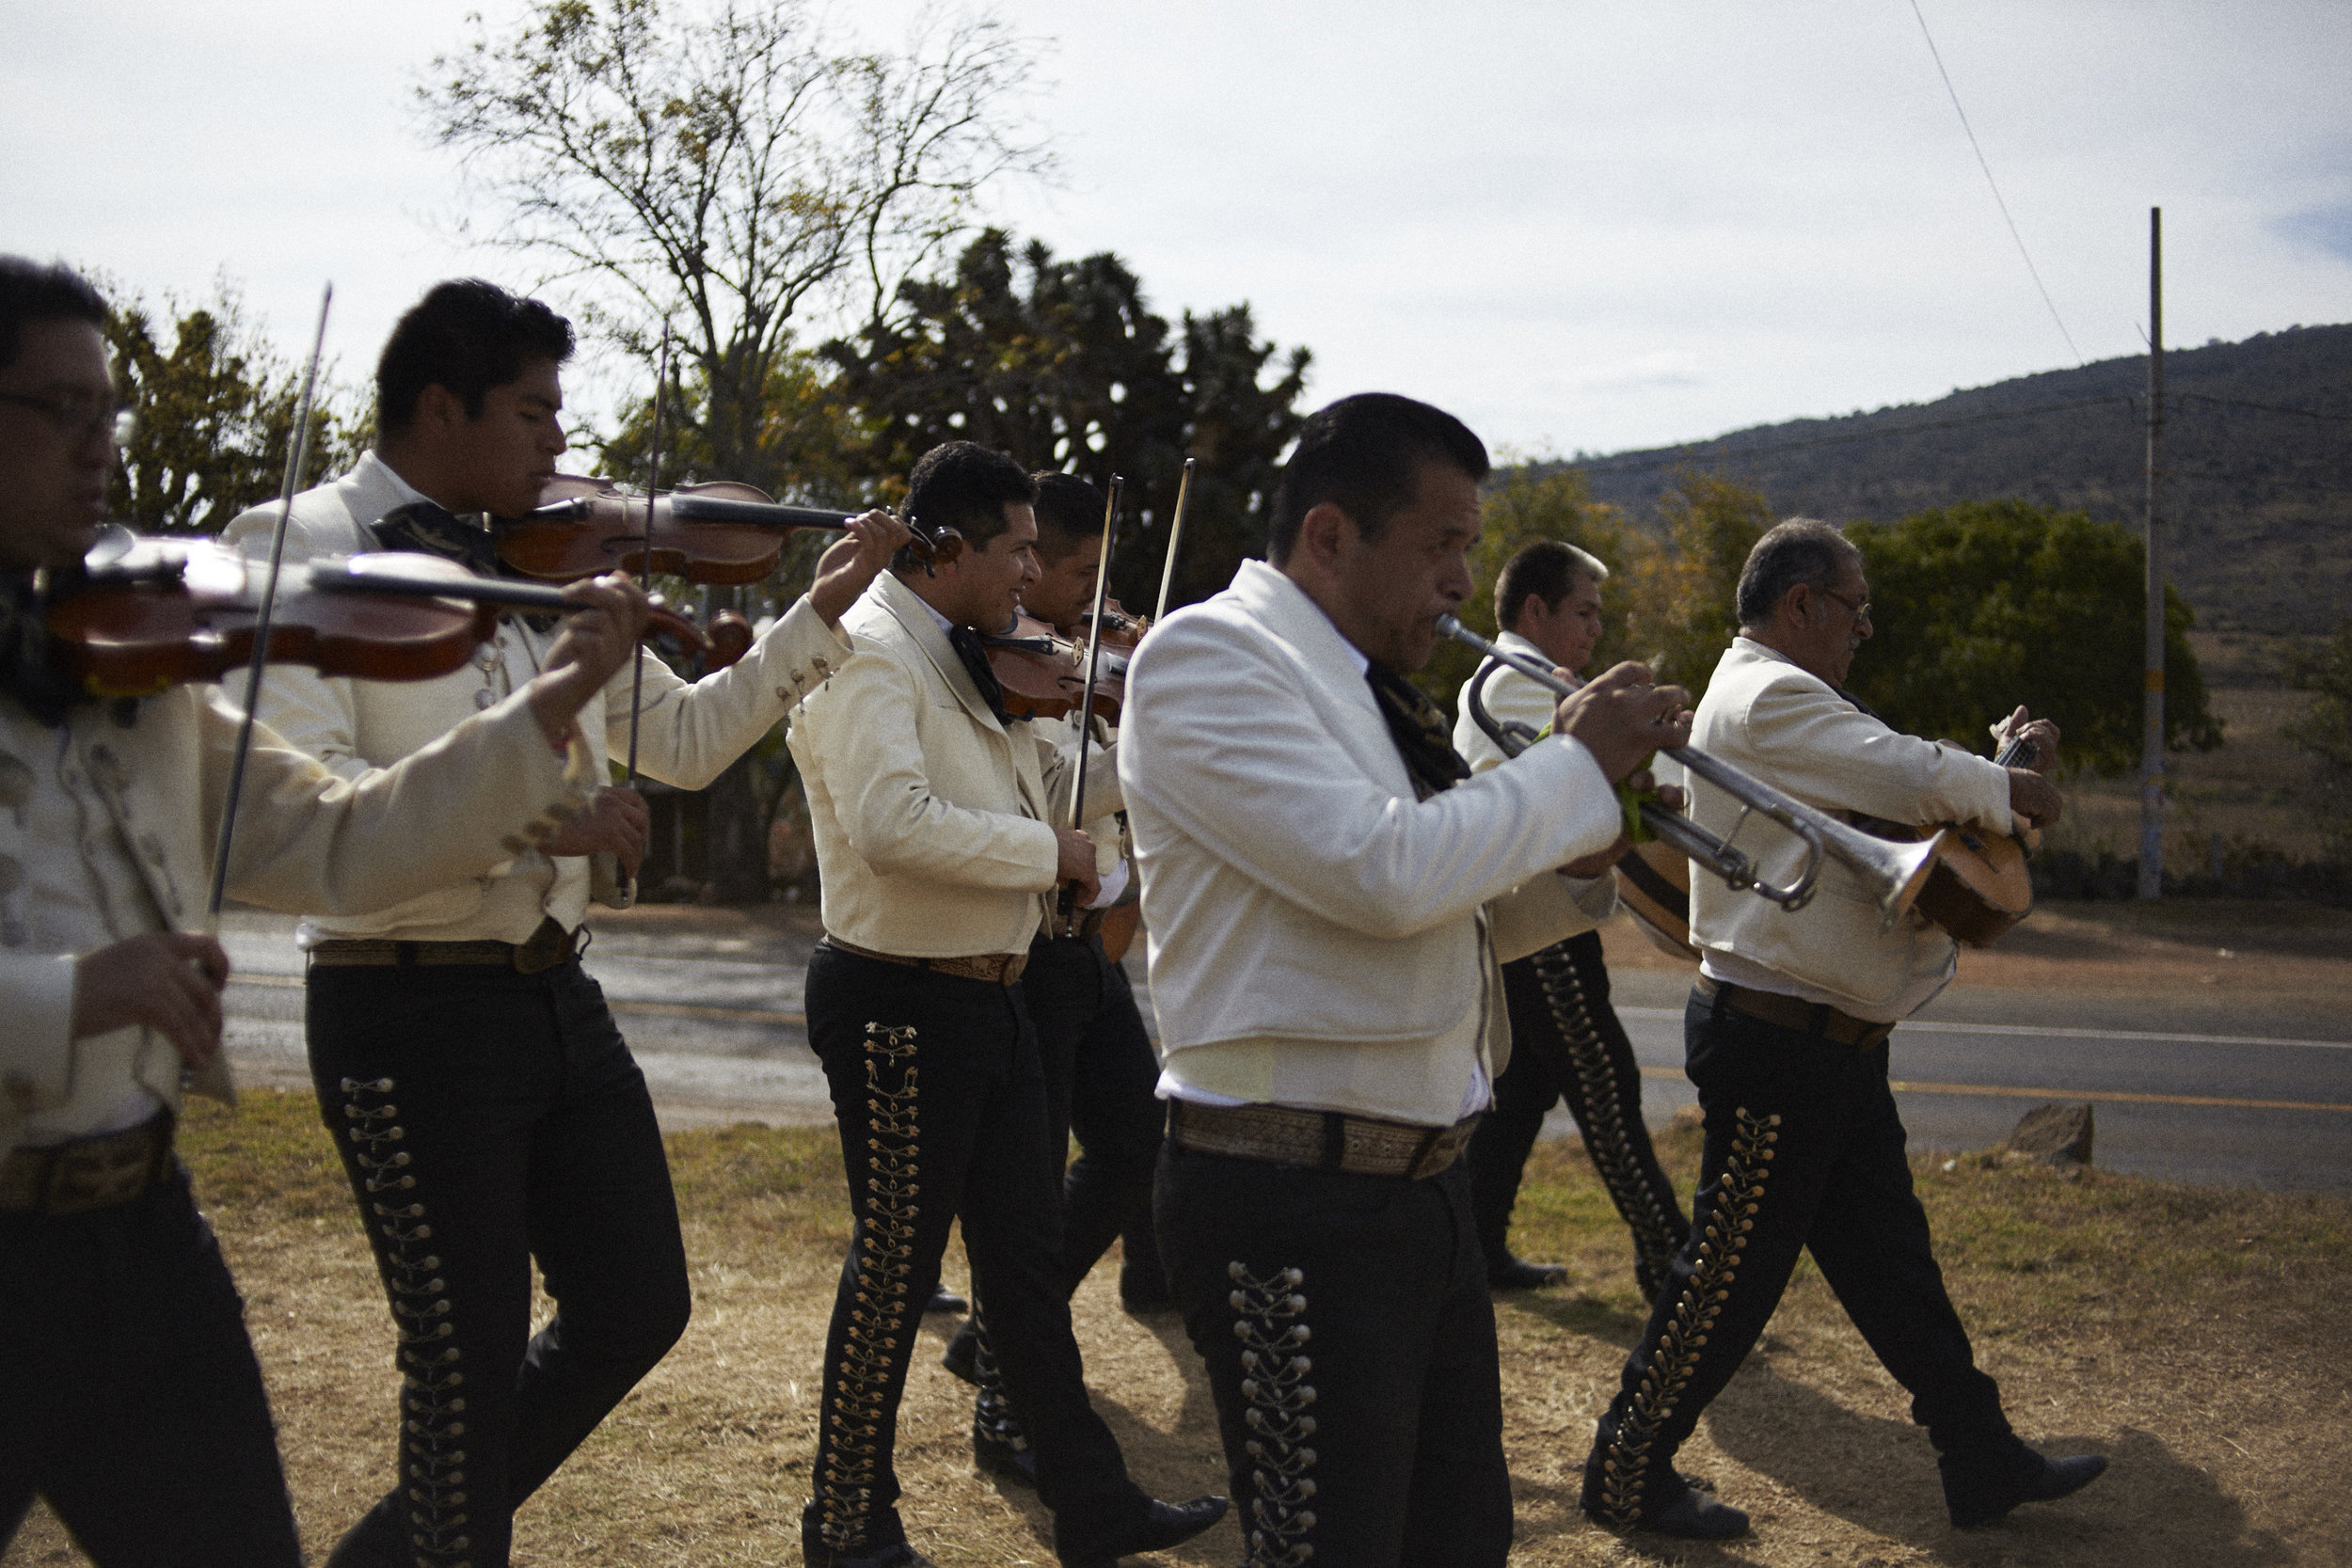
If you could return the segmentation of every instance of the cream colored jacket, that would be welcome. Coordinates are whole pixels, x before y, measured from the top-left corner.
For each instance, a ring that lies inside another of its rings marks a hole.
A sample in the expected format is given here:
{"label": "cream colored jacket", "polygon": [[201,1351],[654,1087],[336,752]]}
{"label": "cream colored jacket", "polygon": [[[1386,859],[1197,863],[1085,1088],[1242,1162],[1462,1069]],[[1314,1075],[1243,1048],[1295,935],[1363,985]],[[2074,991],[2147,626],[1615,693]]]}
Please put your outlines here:
{"label": "cream colored jacket", "polygon": [[[1499,721],[1518,721],[1540,733],[1552,722],[1560,699],[1508,666],[1499,669],[1484,688],[1483,702],[1490,716]],[[1503,762],[1505,754],[1472,719],[1469,698],[1472,682],[1466,681],[1457,692],[1457,717],[1453,737],[1455,750],[1479,772]],[[1529,640],[1505,630],[1495,639],[1500,647],[1551,664],[1548,657]]]}
{"label": "cream colored jacket", "polygon": [[[183,686],[138,703],[131,726],[117,723],[113,705],[77,707],[60,729],[43,726],[10,698],[0,703],[0,1156],[25,1136],[44,1143],[94,1131],[141,1085],[168,1106],[180,1101],[180,1060],[167,1040],[135,1027],[76,1040],[70,1037],[76,957],[145,932],[204,930],[215,839],[240,720],[209,689]],[[230,895],[278,911],[356,911],[398,901],[510,859],[578,807],[595,775],[584,745],[557,753],[520,696],[458,722],[397,768],[354,782],[338,778],[263,727],[256,730],[233,842]]]}
{"label": "cream colored jacket", "polygon": [[[1806,803],[1833,813],[1858,813],[1900,823],[1977,822],[2005,833],[2011,824],[2008,773],[1991,761],[1899,733],[1776,651],[1742,636],[1724,655],[1696,710],[1692,745]],[[1733,893],[1720,879],[1692,867],[1692,942],[1708,956],[1731,954],[1734,965],[1709,968],[1741,982],[1838,1001],[1859,1015],[1888,1021],[1899,999],[1930,997],[1953,966],[1954,943],[1915,911],[1888,933],[1880,933],[1874,891],[1843,863],[1825,855],[1814,899],[1794,913],[1747,893]],[[1752,824],[1740,836],[1740,847],[1758,855],[1764,879],[1778,883],[1793,874],[1802,853],[1795,838],[1767,824]],[[1725,793],[1692,779],[1691,816],[1710,832],[1729,834],[1740,809]],[[1742,959],[1796,983],[1775,988],[1736,962]]]}
{"label": "cream colored jacket", "polygon": [[[1129,817],[1141,873],[1152,995],[1169,1077],[1183,1086],[1240,1099],[1324,1106],[1435,1125],[1458,1117],[1477,1064],[1494,1076],[1508,1061],[1508,1026],[1495,965],[1594,927],[1597,917],[1551,868],[1607,847],[1617,832],[1618,804],[1597,763],[1579,741],[1558,738],[1419,803],[1352,647],[1308,595],[1272,566],[1251,560],[1220,595],[1172,615],[1142,642],[1131,670],[1120,749]],[[1462,1027],[1483,1002],[1486,1031]]]}
{"label": "cream colored jacket", "polygon": [[[328,678],[292,665],[273,666],[265,682],[261,716],[290,741],[344,776],[356,778],[411,754],[535,675],[555,638],[510,615],[468,667],[435,680],[393,683]],[[701,789],[759,739],[847,657],[850,644],[802,596],[734,667],[689,684],[651,653],[641,653],[644,679],[638,761],[642,773],[683,789]],[[589,857],[550,858],[532,850],[387,907],[340,915],[310,910],[304,936],[523,942],[549,916],[570,930],[580,926],[592,890]],[[377,546],[365,527],[403,502],[388,470],[371,457],[345,478],[297,497],[286,548],[287,561],[373,551]],[[580,723],[600,780],[612,755],[627,756],[632,675],[625,665],[604,690],[600,723],[593,703]],[[251,555],[265,556],[276,517],[275,505],[252,509],[233,521],[224,537]]]}
{"label": "cream colored jacket", "polygon": [[[882,575],[843,619],[853,653],[807,701],[787,739],[806,790],[822,886],[822,921],[828,933],[862,948],[908,957],[937,958],[1024,953],[1053,901],[1059,855],[1054,828],[1069,816],[1071,758],[1026,722],[1001,723],[981,698],[930,609],[894,574]],[[1099,750],[1089,767],[1089,816],[1119,810],[1115,767]]]}

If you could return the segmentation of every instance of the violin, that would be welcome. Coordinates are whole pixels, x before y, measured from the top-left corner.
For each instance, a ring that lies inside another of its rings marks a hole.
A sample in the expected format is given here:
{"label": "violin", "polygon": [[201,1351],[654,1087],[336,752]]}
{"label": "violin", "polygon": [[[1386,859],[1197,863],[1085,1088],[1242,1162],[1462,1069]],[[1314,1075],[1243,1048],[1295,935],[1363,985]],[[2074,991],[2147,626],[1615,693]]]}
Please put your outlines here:
{"label": "violin", "polygon": [[661,491],[653,499],[649,566],[645,497],[624,494],[606,480],[559,474],[543,488],[540,506],[519,517],[491,520],[500,558],[511,570],[542,582],[566,582],[624,568],[642,578],[651,572],[666,573],[696,583],[739,584],[761,581],[776,570],[788,534],[803,529],[845,529],[852,515],[835,510],[780,504],[748,483],[721,481]]}
{"label": "violin", "polygon": [[[56,672],[97,698],[142,697],[188,681],[215,681],[251,661],[266,568],[234,549],[202,539],[145,539],[112,529],[76,572],[54,574],[44,604],[50,657]],[[476,577],[459,563],[433,555],[380,552],[286,565],[271,617],[272,661],[306,664],[325,675],[380,680],[427,680],[461,669],[494,629],[501,607],[567,614],[574,607],[552,586]],[[648,628],[699,651],[707,645],[699,626],[672,610],[658,609]]]}
{"label": "violin", "polygon": [[[1084,683],[1083,643],[1061,638],[1050,625],[1024,612],[1007,632],[980,637],[1004,692],[1005,710],[1016,717],[1064,718],[1078,706]],[[1107,722],[1117,724],[1122,707],[1127,664],[1150,623],[1124,610],[1115,599],[1105,601],[1102,645],[1091,713]],[[1081,616],[1080,626],[1085,628],[1092,620],[1091,614]]]}
{"label": "violin", "polygon": [[1021,612],[1007,632],[981,635],[980,641],[987,650],[991,667],[1003,689],[1002,704],[1008,715],[1017,718],[1062,718],[1078,706],[1083,681],[1075,648],[1044,622]]}

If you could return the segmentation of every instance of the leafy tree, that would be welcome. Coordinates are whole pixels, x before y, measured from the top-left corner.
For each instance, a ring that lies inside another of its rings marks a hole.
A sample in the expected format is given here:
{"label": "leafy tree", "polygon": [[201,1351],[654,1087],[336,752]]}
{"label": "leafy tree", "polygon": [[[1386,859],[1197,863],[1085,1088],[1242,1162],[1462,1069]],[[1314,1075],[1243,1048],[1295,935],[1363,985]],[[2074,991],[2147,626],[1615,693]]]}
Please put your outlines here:
{"label": "leafy tree", "polygon": [[1625,655],[1650,662],[1661,682],[1682,684],[1698,699],[1738,628],[1736,592],[1739,576],[1756,541],[1777,521],[1764,497],[1756,491],[1713,476],[1684,471],[1658,503],[1665,537],[1661,546],[1637,556],[1628,594]]}
{"label": "leafy tree", "polygon": [[938,442],[963,437],[1009,452],[1032,468],[1065,468],[1104,483],[1113,472],[1126,478],[1125,529],[1114,547],[1113,584],[1131,609],[1148,609],[1155,594],[1184,458],[1198,459],[1179,564],[1177,604],[1220,590],[1244,554],[1263,551],[1269,500],[1279,460],[1302,421],[1294,405],[1303,388],[1308,354],[1295,349],[1271,386],[1262,380],[1276,346],[1257,341],[1247,305],[1184,321],[1180,333],[1147,307],[1139,279],[1112,253],[1061,261],[1039,241],[1019,248],[1004,231],[990,229],[965,247],[951,277],[901,284],[898,309],[856,337],[827,343],[821,353],[838,371],[833,392],[869,434],[853,457],[881,494],[894,496],[916,457]]}
{"label": "leafy tree", "polygon": [[[1846,531],[1864,554],[1874,603],[1875,635],[1855,659],[1851,683],[1857,694],[1900,730],[1965,741],[1981,751],[1987,724],[2022,704],[2059,723],[2069,764],[2111,776],[2131,771],[2140,757],[2142,715],[2143,546],[2122,526],[2012,499],[1972,502],[1920,513],[1889,524],[1857,523]],[[2212,750],[2221,743],[2221,726],[2209,711],[2203,680],[2186,637],[2194,613],[2177,592],[2167,591],[2167,743],[2173,749]]]}
{"label": "leafy tree", "polygon": [[[1591,501],[1584,475],[1572,468],[1541,469],[1531,466],[1509,469],[1482,500],[1482,532],[1470,560],[1476,592],[1459,614],[1466,626],[1492,638],[1500,628],[1493,589],[1505,562],[1524,546],[1541,540],[1560,540],[1589,551],[1612,570],[1602,588],[1602,635],[1591,668],[1599,669],[1621,658],[1631,592],[1630,562],[1648,549],[1647,542],[1628,531],[1621,512],[1613,505]],[[1441,639],[1434,657],[1416,679],[1434,699],[1451,711],[1461,686],[1476,671],[1479,657],[1466,645]]]}
{"label": "leafy tree", "polygon": [[[116,293],[103,329],[136,424],[109,484],[111,515],[140,532],[214,533],[240,511],[279,491],[300,388],[301,368],[283,361],[260,332],[246,321],[237,293],[224,282],[210,302],[191,309],[166,306],[170,340],[167,345],[154,309],[137,296]],[[357,458],[365,421],[336,414],[334,388],[323,386],[316,392],[309,471],[315,482]]]}
{"label": "leafy tree", "polygon": [[[998,174],[1046,168],[1045,150],[1008,101],[1033,66],[1027,43],[987,16],[925,21],[902,53],[856,48],[829,38],[813,0],[531,0],[519,22],[495,35],[479,20],[469,47],[435,61],[434,79],[417,91],[421,124],[432,139],[460,154],[464,175],[500,212],[490,240],[556,261],[562,275],[601,285],[581,315],[591,329],[650,370],[664,325],[675,332],[688,395],[670,402],[676,444],[698,472],[787,493],[809,482],[782,440],[771,398],[801,371],[792,335],[803,317],[820,311],[875,315],[965,227],[971,198]],[[716,843],[756,844],[746,760],[714,787],[710,826]],[[744,853],[716,864],[730,897],[765,897],[764,866]]]}
{"label": "leafy tree", "polygon": [[649,368],[665,322],[703,393],[680,406],[717,474],[778,488],[767,398],[790,358],[794,324],[816,307],[886,309],[898,287],[965,227],[970,198],[997,174],[1045,167],[1043,149],[1006,103],[1032,66],[1028,46],[995,20],[962,18],[923,27],[902,54],[849,48],[830,38],[810,0],[534,0],[516,25],[494,36],[481,21],[468,49],[435,60],[435,80],[417,91],[421,122],[433,139],[461,155],[464,175],[501,210],[490,241],[556,260],[565,275],[607,285],[582,313],[588,324]]}
{"label": "leafy tree", "polygon": [[2287,673],[2292,686],[2315,692],[2313,704],[2301,721],[2286,728],[2287,737],[2314,754],[2320,760],[2327,817],[2325,825],[2331,847],[2339,856],[2352,856],[2352,618],[2340,622],[2331,639],[2297,648],[2289,660]]}

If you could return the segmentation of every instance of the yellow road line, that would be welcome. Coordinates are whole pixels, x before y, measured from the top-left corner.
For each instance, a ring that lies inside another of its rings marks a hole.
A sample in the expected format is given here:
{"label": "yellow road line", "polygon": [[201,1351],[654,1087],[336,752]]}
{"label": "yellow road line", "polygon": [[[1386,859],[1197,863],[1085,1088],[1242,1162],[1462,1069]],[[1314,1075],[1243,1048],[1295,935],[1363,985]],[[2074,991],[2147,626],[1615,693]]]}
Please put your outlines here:
{"label": "yellow road line", "polygon": [[[1947,1084],[1889,1080],[1894,1092],[2050,1100],[2078,1100],[2168,1105],[2283,1110],[2352,1114],[2352,1103],[2320,1102],[2047,1087]],[[1643,1068],[1642,1077],[1687,1083],[1683,1070],[1665,1068]]]}

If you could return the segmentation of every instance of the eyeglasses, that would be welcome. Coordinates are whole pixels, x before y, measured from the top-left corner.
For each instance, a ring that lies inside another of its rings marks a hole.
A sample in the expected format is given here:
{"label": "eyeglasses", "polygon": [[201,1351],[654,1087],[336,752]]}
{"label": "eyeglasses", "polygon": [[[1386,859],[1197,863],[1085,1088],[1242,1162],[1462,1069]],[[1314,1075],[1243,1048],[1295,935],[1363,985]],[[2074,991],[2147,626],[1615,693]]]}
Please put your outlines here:
{"label": "eyeglasses", "polygon": [[1848,610],[1857,624],[1872,625],[1871,607],[1868,599],[1857,604],[1824,585],[1820,591]]}
{"label": "eyeglasses", "polygon": [[40,413],[65,438],[78,443],[104,434],[116,447],[127,445],[136,432],[136,417],[131,408],[107,398],[72,393],[51,395],[0,392],[0,400]]}

